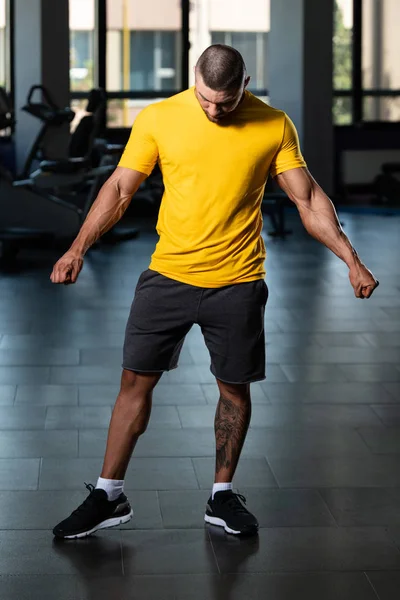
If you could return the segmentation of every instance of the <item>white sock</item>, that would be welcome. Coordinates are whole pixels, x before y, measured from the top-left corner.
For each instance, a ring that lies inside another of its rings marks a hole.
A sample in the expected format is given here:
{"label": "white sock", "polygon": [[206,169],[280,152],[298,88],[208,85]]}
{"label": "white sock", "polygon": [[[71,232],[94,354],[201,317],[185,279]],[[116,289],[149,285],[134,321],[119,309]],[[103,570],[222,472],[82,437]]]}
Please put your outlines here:
{"label": "white sock", "polygon": [[97,482],[96,489],[103,489],[107,494],[109,501],[113,501],[117,499],[123,492],[124,480],[119,480],[107,479],[99,477]]}
{"label": "white sock", "polygon": [[214,483],[212,491],[212,499],[214,499],[215,492],[216,493],[220,491],[232,490],[232,483]]}

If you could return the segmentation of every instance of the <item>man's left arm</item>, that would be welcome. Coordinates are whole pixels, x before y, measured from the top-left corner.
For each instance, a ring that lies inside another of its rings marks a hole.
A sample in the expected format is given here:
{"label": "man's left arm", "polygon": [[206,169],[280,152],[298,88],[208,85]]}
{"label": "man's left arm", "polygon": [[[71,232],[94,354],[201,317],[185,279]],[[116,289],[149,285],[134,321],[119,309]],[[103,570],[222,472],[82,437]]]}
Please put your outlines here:
{"label": "man's left arm", "polygon": [[275,176],[275,180],[281,188],[296,205],[303,223],[309,234],[326,246],[347,264],[349,268],[349,279],[357,298],[369,298],[379,283],[362,262],[343,230],[341,226],[332,202],[306,168],[295,168],[283,172]]}

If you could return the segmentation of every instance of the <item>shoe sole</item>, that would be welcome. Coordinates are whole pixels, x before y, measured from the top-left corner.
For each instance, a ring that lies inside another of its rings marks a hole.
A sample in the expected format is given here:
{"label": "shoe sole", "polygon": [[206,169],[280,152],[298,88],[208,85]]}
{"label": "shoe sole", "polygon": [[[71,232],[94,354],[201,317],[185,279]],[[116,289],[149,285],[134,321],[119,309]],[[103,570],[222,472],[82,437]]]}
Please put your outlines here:
{"label": "shoe sole", "polygon": [[120,517],[108,519],[102,522],[93,528],[85,532],[69,536],[62,536],[62,539],[74,539],[83,538],[88,536],[92,534],[98,530],[116,527],[120,525],[124,524],[128,522],[132,519],[133,515],[133,510],[131,510],[129,514]]}
{"label": "shoe sole", "polygon": [[259,527],[254,527],[253,529],[244,531],[240,531],[234,530],[229,527],[224,520],[219,518],[210,516],[206,514],[205,515],[204,519],[207,523],[218,526],[223,527],[226,532],[233,535],[253,535],[257,533]]}

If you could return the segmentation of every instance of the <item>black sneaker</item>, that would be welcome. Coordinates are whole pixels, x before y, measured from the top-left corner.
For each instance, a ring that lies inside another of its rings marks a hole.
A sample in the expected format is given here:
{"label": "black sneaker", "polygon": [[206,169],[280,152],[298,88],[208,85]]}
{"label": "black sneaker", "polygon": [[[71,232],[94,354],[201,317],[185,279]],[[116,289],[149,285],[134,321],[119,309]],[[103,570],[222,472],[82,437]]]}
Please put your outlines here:
{"label": "black sneaker", "polygon": [[226,532],[236,535],[253,535],[257,533],[259,525],[255,516],[250,513],[245,506],[246,500],[244,496],[233,492],[232,490],[228,490],[215,493],[213,501],[210,496],[206,508],[205,521],[211,524],[220,526],[224,528]]}
{"label": "black sneaker", "polygon": [[69,517],[58,524],[53,530],[53,534],[58,538],[70,539],[86,537],[100,529],[114,527],[127,522],[132,518],[133,512],[127,498],[123,493],[114,501],[109,501],[106,492],[101,489],[96,489],[92,484],[85,484],[86,488],[90,491],[89,495],[84,501]]}

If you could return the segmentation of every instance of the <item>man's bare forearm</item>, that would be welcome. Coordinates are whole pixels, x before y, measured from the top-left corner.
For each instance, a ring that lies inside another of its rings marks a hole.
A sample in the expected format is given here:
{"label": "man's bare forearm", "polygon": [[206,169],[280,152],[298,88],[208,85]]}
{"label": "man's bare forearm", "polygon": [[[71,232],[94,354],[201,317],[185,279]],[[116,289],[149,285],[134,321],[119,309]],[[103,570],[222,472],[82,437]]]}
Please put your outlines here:
{"label": "man's bare forearm", "polygon": [[349,269],[361,263],[357,253],[343,230],[341,226],[332,202],[319,186],[316,183],[312,188],[309,198],[302,200],[296,202],[302,221],[308,233],[327,247],[346,263]]}
{"label": "man's bare forearm", "polygon": [[117,179],[112,176],[102,187],[85,220],[78,235],[73,243],[70,250],[80,255],[84,255],[91,246],[105,233],[109,230],[120,220],[130,203],[132,194],[121,190]]}

